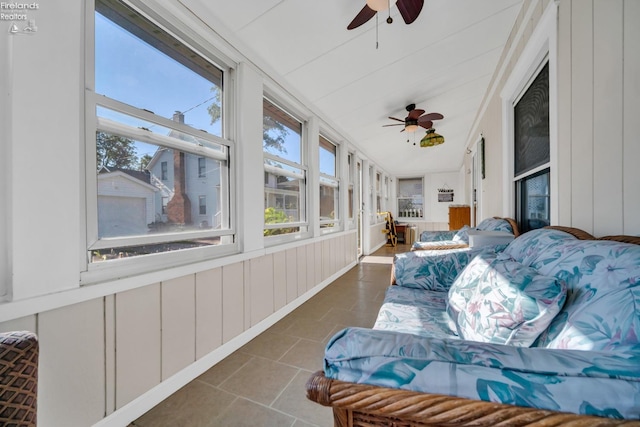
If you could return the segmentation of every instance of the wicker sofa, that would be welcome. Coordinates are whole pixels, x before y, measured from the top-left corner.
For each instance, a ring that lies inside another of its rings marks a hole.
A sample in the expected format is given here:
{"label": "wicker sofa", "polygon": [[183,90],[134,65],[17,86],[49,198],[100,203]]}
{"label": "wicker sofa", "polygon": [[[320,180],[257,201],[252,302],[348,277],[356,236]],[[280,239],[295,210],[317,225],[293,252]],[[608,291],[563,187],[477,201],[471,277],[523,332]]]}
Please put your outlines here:
{"label": "wicker sofa", "polygon": [[324,372],[315,373],[307,382],[307,396],[316,402],[333,407],[336,426],[392,425],[397,426],[508,426],[529,425],[544,426],[567,425],[575,426],[640,425],[640,245],[640,238],[616,236],[598,240],[577,238],[591,236],[578,230],[547,228],[526,233],[515,240],[502,252],[485,251],[465,259],[456,251],[423,260],[434,277],[429,281],[416,281],[399,274],[396,286],[390,286],[373,329],[348,328],[335,335],[326,347]]}
{"label": "wicker sofa", "polygon": [[469,247],[469,230],[481,231],[504,232],[516,237],[520,234],[516,221],[510,218],[492,217],[481,221],[477,226],[472,228],[466,225],[458,230],[423,231],[420,235],[419,241],[413,243],[411,251],[426,250],[459,249],[465,249]]}
{"label": "wicker sofa", "polygon": [[39,346],[36,334],[26,331],[16,331],[0,333],[0,426],[13,427],[35,427],[37,422],[37,391]]}

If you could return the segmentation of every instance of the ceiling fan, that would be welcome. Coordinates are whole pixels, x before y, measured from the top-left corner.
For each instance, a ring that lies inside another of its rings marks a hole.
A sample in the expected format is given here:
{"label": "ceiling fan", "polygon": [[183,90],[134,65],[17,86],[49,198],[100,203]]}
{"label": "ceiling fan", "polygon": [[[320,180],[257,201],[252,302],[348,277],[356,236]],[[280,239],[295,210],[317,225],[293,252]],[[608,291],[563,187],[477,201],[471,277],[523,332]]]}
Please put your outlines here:
{"label": "ceiling fan", "polygon": [[443,114],[432,112],[433,113],[424,114],[425,110],[415,108],[415,104],[410,104],[405,107],[409,114],[404,120],[393,117],[388,118],[402,123],[396,123],[384,125],[382,127],[397,126],[405,126],[401,131],[414,132],[420,127],[427,129],[433,128],[433,120],[440,120],[444,118]]}
{"label": "ceiling fan", "polygon": [[[416,20],[422,9],[425,0],[366,0],[366,4],[363,8],[350,23],[347,28],[349,30],[359,27],[371,19],[378,11],[382,11],[390,8],[390,5],[393,1],[397,6],[402,17],[406,24],[410,24]],[[390,15],[387,19],[387,23],[392,23],[393,21]]]}

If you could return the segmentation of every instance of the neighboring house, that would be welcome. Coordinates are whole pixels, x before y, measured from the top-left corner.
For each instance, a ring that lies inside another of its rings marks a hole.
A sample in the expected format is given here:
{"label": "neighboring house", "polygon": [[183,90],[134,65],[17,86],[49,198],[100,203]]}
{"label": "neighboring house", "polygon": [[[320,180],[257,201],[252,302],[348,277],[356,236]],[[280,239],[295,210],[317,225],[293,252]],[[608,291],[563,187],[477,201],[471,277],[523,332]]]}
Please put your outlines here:
{"label": "neighboring house", "polygon": [[149,173],[134,170],[102,167],[98,175],[98,218],[100,237],[112,237],[144,234],[148,232],[148,225],[154,221],[156,208],[156,194],[159,190],[151,185]]}
{"label": "neighboring house", "polygon": [[[221,183],[220,164],[217,160],[177,151],[172,149],[160,148],[154,155],[146,168],[150,173],[151,184],[157,188],[156,199],[156,220],[160,222],[192,225],[202,228],[217,228],[221,225],[220,210],[221,203],[220,196],[220,187]],[[183,140],[195,139],[190,136],[172,131],[169,136]],[[184,124],[184,114],[176,112],[173,119]]]}

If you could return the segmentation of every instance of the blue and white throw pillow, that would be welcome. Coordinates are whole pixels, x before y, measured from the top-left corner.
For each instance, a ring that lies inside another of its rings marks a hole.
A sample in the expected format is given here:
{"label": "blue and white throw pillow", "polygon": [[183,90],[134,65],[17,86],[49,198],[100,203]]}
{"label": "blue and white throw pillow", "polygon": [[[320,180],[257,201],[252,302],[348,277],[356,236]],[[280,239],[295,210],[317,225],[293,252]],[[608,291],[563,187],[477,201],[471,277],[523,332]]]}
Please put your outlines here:
{"label": "blue and white throw pillow", "polygon": [[455,281],[449,291],[447,309],[448,313],[456,325],[460,337],[466,340],[529,347],[548,326],[564,305],[566,298],[566,286],[564,282],[553,277],[540,275],[537,271],[512,260],[498,259],[496,255],[476,256]]}

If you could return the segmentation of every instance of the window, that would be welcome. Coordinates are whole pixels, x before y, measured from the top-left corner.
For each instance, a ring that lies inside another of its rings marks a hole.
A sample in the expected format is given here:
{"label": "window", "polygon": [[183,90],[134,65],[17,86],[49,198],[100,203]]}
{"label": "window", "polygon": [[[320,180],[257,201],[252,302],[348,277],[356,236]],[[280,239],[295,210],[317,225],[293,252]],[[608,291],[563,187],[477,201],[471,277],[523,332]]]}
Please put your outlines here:
{"label": "window", "polygon": [[348,186],[348,216],[349,220],[353,220],[354,216],[354,212],[356,208],[355,205],[354,193],[355,183],[356,170],[355,165],[355,157],[353,153],[349,153],[347,158],[349,179]]}
{"label": "window", "polygon": [[198,160],[198,177],[201,178],[206,177],[206,159],[203,157],[199,157]]}
{"label": "window", "polygon": [[422,178],[400,178],[398,181],[398,195],[397,199],[398,207],[398,216],[405,218],[423,218],[423,182]]}
{"label": "window", "polygon": [[339,181],[337,173],[337,146],[322,136],[319,136],[319,168],[320,176],[319,180],[320,204],[319,208],[320,224],[320,228],[325,229],[339,229]]}
{"label": "window", "polygon": [[168,165],[167,161],[163,161],[162,163],[161,161],[161,180],[166,181],[168,180]]}
{"label": "window", "polygon": [[265,178],[265,195],[264,236],[270,236],[299,233],[307,231],[308,227],[306,216],[306,179],[307,171],[303,163],[302,122],[271,101],[265,98],[263,102],[263,143]]}
{"label": "window", "polygon": [[232,142],[223,138],[223,70],[144,16],[118,0],[95,0],[95,91],[87,90],[87,99],[95,105],[95,117],[88,119],[95,136],[87,152],[95,153],[96,165],[93,177],[88,177],[88,201],[94,200],[96,215],[88,224],[88,263],[92,263],[198,247],[219,247],[233,242],[230,213],[229,166]]}
{"label": "window", "polygon": [[514,176],[516,196],[516,220],[521,231],[525,232],[536,228],[540,228],[550,224],[550,138],[549,115],[549,69],[547,61],[541,68],[537,75],[514,106]]}
{"label": "window", "polygon": [[207,211],[206,198],[206,196],[199,196],[199,214],[202,215],[206,215]]}

